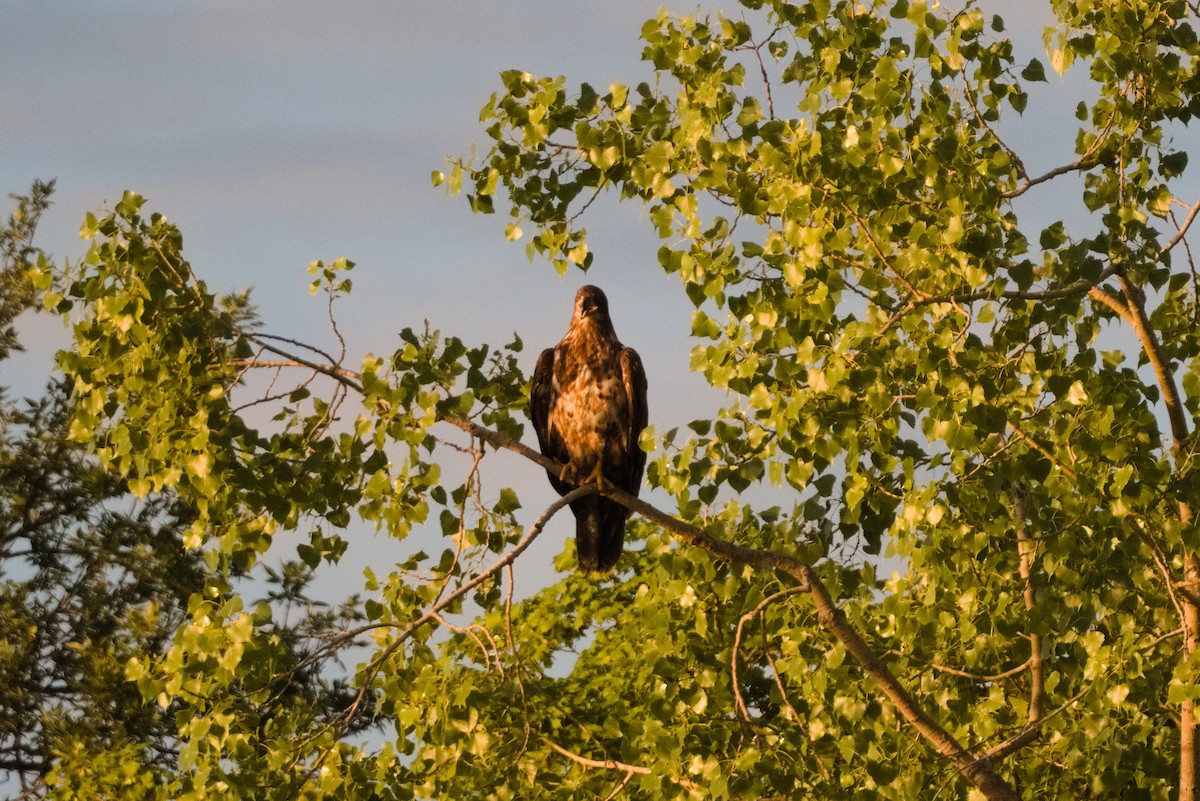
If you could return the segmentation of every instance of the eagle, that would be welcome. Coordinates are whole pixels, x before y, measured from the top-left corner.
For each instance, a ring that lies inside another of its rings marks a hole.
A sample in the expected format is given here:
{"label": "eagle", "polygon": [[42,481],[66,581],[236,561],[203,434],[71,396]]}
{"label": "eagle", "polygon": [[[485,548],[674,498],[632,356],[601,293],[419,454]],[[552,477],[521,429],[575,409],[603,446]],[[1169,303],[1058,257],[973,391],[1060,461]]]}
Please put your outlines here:
{"label": "eagle", "polygon": [[[562,496],[581,485],[600,484],[600,478],[633,495],[639,494],[647,454],[638,446],[639,435],[648,422],[647,382],[640,356],[618,340],[609,313],[607,297],[599,288],[587,284],[577,291],[571,323],[556,347],[544,349],[537,361],[531,385],[530,412],[542,454],[565,465],[560,478],[547,471],[553,488]],[[576,522],[576,543],[579,565],[585,572],[610,571],[618,561],[623,547],[625,523],[631,513],[627,508],[599,494],[591,494],[570,503]]]}

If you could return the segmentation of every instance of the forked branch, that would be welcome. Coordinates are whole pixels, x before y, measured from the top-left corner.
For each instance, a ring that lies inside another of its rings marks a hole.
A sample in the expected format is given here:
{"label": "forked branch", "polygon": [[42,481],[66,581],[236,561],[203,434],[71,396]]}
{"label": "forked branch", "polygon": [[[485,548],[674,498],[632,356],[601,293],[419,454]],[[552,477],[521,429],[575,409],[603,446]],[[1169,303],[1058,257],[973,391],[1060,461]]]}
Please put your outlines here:
{"label": "forked branch", "polygon": [[[941,756],[945,758],[987,798],[1005,801],[1018,801],[1019,796],[993,769],[991,761],[977,758],[959,743],[909,694],[878,653],[848,621],[813,568],[805,562],[785,553],[745,547],[716,537],[701,529],[666,513],[646,502],[615,487],[603,486],[600,492],[671,532],[687,544],[697,547],[720,559],[785,573],[796,581],[798,590],[807,592],[815,607],[820,624],[841,643],[901,714]],[[530,448],[466,419],[448,416],[445,421],[483,440],[494,447],[507,449],[522,455],[557,475],[562,466]]]}
{"label": "forked branch", "polygon": [[[786,553],[743,546],[730,542],[666,513],[639,498],[610,485],[582,491],[598,491],[674,534],[679,539],[720,559],[789,575],[796,583],[796,590],[808,593],[823,629],[836,638],[901,714],[931,746],[987,798],[996,801],[1019,801],[1019,795],[995,772],[991,760],[976,757],[939,724],[896,677],[881,656],[848,620],[812,566]],[[493,446],[517,453],[558,476],[563,466],[534,450],[470,420],[449,415],[442,420]],[[361,376],[336,364],[321,364],[259,341],[261,345],[300,366],[317,370],[359,393],[363,392]],[[442,608],[515,559],[524,548],[519,545],[487,571],[469,581],[437,605]],[[407,626],[372,665],[366,683],[406,638],[439,610],[433,609]],[[578,489],[549,508],[540,523],[569,500],[577,496]],[[364,698],[359,699],[346,714],[358,715]],[[526,543],[539,527],[536,523],[522,543]]]}

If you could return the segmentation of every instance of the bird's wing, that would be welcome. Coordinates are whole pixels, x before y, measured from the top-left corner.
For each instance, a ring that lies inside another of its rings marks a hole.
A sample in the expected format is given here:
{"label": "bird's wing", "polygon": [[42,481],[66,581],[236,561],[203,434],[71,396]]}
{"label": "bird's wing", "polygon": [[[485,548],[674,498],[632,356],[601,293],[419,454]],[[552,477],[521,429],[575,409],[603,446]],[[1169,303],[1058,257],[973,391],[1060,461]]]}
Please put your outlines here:
{"label": "bird's wing", "polygon": [[625,432],[629,457],[626,465],[623,489],[634,494],[639,491],[647,455],[639,446],[639,436],[648,423],[647,381],[643,365],[637,352],[631,348],[624,348],[620,354],[620,367],[623,387],[626,393],[631,414],[629,429]]}
{"label": "bird's wing", "polygon": [[543,454],[554,458],[558,458],[549,452],[550,437],[548,427],[549,412],[554,402],[553,373],[555,349],[549,348],[542,351],[537,361],[531,382],[530,401],[530,416]]}

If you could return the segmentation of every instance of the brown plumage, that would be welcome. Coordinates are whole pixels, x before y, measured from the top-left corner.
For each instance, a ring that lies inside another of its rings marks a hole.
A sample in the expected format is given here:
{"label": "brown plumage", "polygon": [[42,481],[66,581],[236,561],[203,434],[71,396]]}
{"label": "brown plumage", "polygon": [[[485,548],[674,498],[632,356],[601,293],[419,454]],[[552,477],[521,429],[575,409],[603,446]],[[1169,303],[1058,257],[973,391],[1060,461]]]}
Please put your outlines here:
{"label": "brown plumage", "polygon": [[[615,334],[604,293],[595,286],[582,286],[577,293],[570,327],[556,347],[542,351],[533,374],[530,410],[542,454],[565,464],[562,478],[550,475],[551,484],[561,496],[580,484],[594,483],[597,475],[629,493],[638,495],[647,456],[638,446],[638,437],[647,423],[647,383],[641,360],[635,351],[622,345]],[[584,571],[610,571],[622,552],[625,523],[631,513],[619,504],[596,493],[575,501],[570,505],[576,518],[576,542],[579,564]]]}

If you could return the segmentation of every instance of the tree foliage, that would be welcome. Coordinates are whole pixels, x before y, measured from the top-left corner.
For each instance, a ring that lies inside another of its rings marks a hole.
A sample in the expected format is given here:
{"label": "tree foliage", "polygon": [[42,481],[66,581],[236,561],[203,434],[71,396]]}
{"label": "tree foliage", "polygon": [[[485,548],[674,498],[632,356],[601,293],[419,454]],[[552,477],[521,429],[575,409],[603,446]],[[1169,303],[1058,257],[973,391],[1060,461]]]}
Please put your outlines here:
{"label": "tree foliage", "polygon": [[[1200,366],[1196,270],[1185,238],[1200,202],[1180,194],[1188,153],[1176,145],[1200,109],[1195,8],[1180,0],[1054,1],[1060,24],[1047,38],[1052,70],[1086,70],[1094,93],[1077,107],[1078,130],[1063,133],[1077,157],[1044,172],[1032,171],[1004,134],[1048,74],[1040,61],[1018,62],[1000,19],[903,0],[793,4],[744,0],[744,12],[682,17],[663,12],[642,26],[647,82],[604,90],[511,71],[484,109],[490,152],[435,176],[482,212],[510,211],[507,235],[562,270],[594,264],[581,217],[600,193],[641,203],[664,242],[658,261],[694,302],[692,366],[731,398],[726,407],[679,430],[647,431],[648,482],[673,504],[669,514],[635,501],[634,547],[610,582],[571,573],[522,601],[512,599],[511,564],[560,505],[527,511],[511,488],[484,497],[485,443],[537,457],[520,444],[526,389],[517,361],[521,345],[471,347],[454,336],[405,328],[400,349],[348,368],[344,354],[270,335],[248,322],[246,297],[217,298],[190,270],[178,230],[133,193],[83,228],[93,247],[56,290],[44,268],[30,271],[48,306],[73,315],[75,346],[59,358],[74,393],[71,433],[142,497],[171,492],[194,513],[183,542],[203,552],[212,571],[166,649],[131,658],[125,668],[147,698],[176,707],[179,769],[160,788],[165,797],[361,798],[760,797],[1195,798],[1199,550],[1194,516]],[[266,606],[249,607],[229,580],[276,550],[292,551],[312,570],[337,562],[356,521],[398,539],[432,531],[434,545],[366,576],[365,621],[323,641],[325,657],[370,639],[353,679],[356,695],[333,714],[303,702],[269,712],[285,655]],[[312,265],[331,302],[350,289],[348,261]],[[1054,191],[1063,220],[1027,219],[1022,200]],[[264,392],[251,379],[257,370],[287,371],[296,382]],[[740,492],[772,486],[777,506],[750,505]],[[350,737],[364,717],[386,722],[383,737]],[[266,403],[277,413],[269,426],[246,413]]]}
{"label": "tree foliage", "polygon": [[[150,798],[163,791],[187,751],[174,720],[182,706],[167,695],[148,699],[127,675],[128,662],[167,651],[173,636],[223,583],[246,591],[252,586],[267,594],[259,611],[263,636],[274,639],[278,662],[288,666],[274,674],[274,695],[262,706],[274,715],[296,706],[315,707],[328,717],[348,702],[343,680],[322,675],[329,659],[313,646],[329,628],[340,630],[359,615],[355,608],[323,609],[305,596],[313,572],[299,561],[269,569],[252,583],[244,572],[211,573],[201,552],[184,546],[183,533],[195,518],[195,512],[172,491],[147,494],[137,502],[131,497],[128,478],[104,468],[88,452],[72,419],[71,385],[60,378],[53,379],[42,397],[17,401],[0,397],[0,628],[4,645],[0,652],[0,761],[4,793],[13,797]],[[62,276],[33,242],[38,220],[48,206],[54,183],[36,183],[28,196],[15,197],[17,207],[0,233],[0,318],[5,330],[0,359],[21,347],[16,320],[38,300],[54,301]]]}

